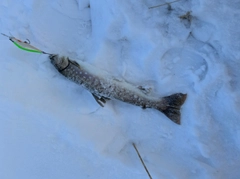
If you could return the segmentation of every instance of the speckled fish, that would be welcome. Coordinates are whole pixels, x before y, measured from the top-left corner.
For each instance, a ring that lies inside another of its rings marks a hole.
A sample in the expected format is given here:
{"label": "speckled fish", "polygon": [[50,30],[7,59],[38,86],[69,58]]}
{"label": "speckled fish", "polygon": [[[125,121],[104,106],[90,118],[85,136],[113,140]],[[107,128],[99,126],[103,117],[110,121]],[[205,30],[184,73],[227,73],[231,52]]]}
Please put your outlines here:
{"label": "speckled fish", "polygon": [[175,123],[180,124],[180,109],[186,98],[187,94],[178,93],[168,96],[162,98],[149,95],[146,88],[141,87],[137,87],[123,80],[118,80],[114,78],[108,73],[106,71],[100,70],[93,66],[87,63],[83,62],[78,63],[72,60],[67,57],[56,55],[50,55],[49,57],[52,63],[55,67],[62,75],[78,84],[83,86],[92,93],[96,101],[103,107],[103,105],[107,100],[111,99],[115,99],[135,105],[140,106],[145,109],[146,108],[153,108],[159,110]]}

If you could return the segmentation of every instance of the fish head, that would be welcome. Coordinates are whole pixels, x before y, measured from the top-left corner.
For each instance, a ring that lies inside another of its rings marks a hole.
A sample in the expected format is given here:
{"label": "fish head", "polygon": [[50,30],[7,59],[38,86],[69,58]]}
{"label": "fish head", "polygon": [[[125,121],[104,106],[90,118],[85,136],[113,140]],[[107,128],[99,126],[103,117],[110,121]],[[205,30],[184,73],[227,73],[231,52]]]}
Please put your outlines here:
{"label": "fish head", "polygon": [[56,69],[60,71],[66,68],[69,64],[69,59],[67,57],[56,55],[58,54],[51,54],[50,56],[49,54],[49,59],[50,59],[52,64],[53,64]]}

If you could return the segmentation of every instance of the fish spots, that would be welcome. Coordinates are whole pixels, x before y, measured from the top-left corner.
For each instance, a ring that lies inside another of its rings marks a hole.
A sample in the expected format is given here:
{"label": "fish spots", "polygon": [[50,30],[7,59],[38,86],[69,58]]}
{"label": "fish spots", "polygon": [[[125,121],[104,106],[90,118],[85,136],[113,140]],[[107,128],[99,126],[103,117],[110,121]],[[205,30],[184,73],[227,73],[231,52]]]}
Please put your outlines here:
{"label": "fish spots", "polygon": [[124,83],[118,83],[108,78],[107,79],[103,78],[100,77],[102,76],[94,76],[89,72],[91,71],[85,71],[82,67],[81,69],[75,66],[74,64],[70,63],[70,65],[61,73],[69,79],[81,85],[85,88],[89,90],[90,92],[99,96],[103,96],[111,98],[119,99],[119,100],[133,104],[140,106],[144,108],[152,107],[152,105],[148,99],[148,98],[143,95],[140,94],[143,94],[138,92],[140,91],[135,88],[130,86],[130,89],[129,87],[129,83],[128,85],[124,85]]}
{"label": "fish spots", "polygon": [[98,85],[99,84],[99,80],[96,78],[95,77],[94,84],[94,85]]}

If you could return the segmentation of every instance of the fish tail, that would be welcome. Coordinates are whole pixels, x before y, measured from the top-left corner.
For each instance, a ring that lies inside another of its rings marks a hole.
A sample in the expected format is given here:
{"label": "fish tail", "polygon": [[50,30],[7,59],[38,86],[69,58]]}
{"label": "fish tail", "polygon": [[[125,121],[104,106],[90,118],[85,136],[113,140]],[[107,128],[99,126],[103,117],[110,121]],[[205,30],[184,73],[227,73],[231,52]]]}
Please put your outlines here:
{"label": "fish tail", "polygon": [[177,93],[172,95],[164,97],[163,96],[163,101],[160,102],[166,105],[162,106],[157,109],[160,110],[162,112],[170,119],[174,122],[178,124],[180,124],[181,120],[181,114],[180,109],[184,102],[185,102],[187,95],[188,94]]}

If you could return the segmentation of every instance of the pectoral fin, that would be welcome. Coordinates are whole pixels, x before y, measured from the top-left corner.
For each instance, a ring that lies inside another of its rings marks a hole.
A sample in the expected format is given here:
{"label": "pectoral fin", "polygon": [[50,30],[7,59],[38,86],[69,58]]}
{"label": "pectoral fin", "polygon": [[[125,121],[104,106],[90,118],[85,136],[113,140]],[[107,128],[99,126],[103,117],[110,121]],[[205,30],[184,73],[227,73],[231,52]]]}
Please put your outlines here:
{"label": "pectoral fin", "polygon": [[104,107],[104,105],[106,102],[106,100],[111,100],[109,98],[103,97],[99,97],[94,94],[92,94],[97,103],[102,107]]}
{"label": "pectoral fin", "polygon": [[80,68],[80,66],[76,61],[70,60],[68,57],[68,59],[71,63],[79,68]]}

